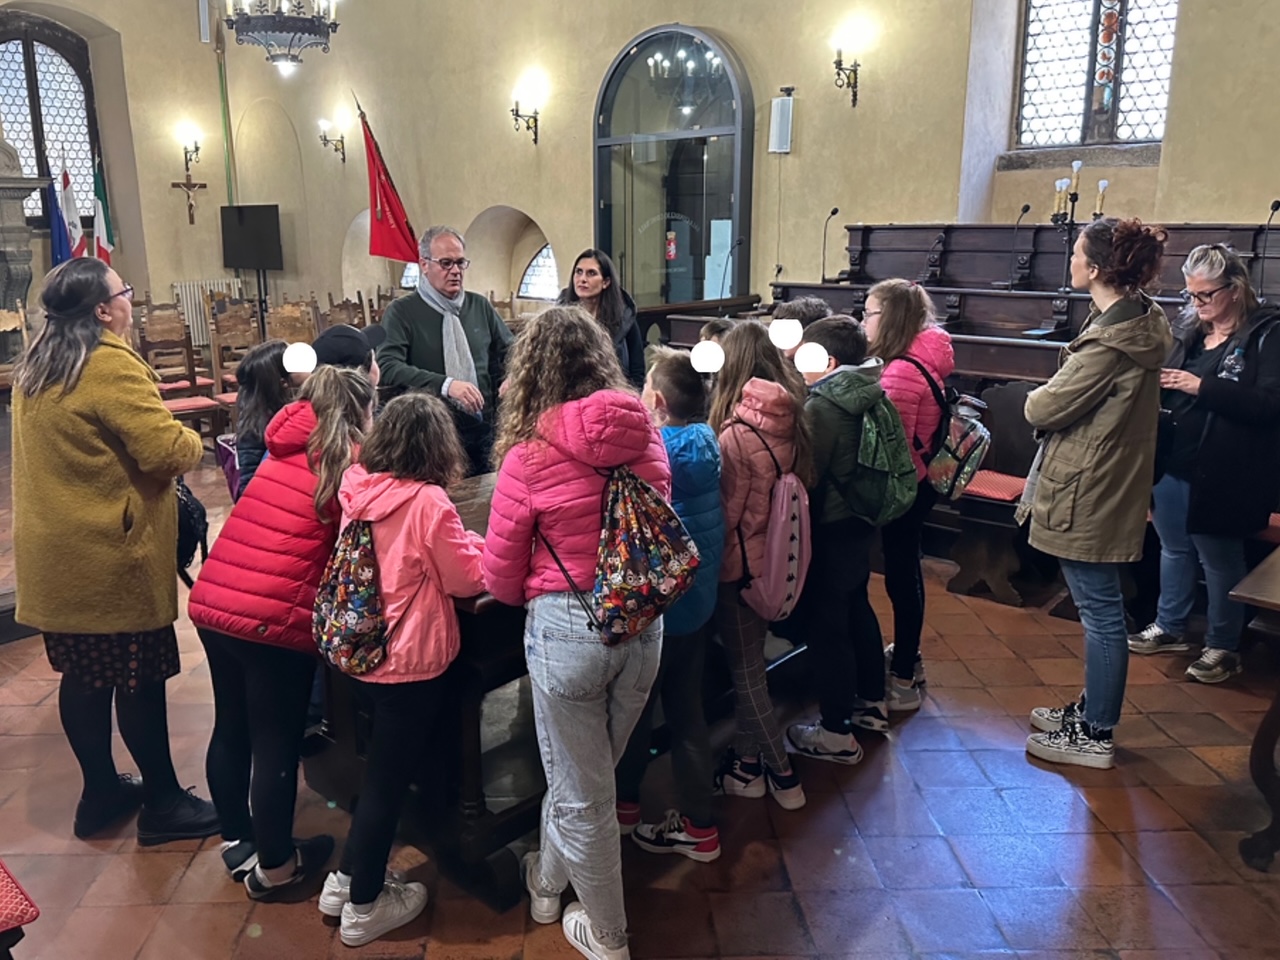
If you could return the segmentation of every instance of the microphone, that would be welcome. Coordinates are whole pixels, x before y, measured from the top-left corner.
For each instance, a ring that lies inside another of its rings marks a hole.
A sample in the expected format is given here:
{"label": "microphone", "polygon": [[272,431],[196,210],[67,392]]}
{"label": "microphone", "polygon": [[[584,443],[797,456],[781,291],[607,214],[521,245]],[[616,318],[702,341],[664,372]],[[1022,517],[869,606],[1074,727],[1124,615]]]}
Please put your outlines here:
{"label": "microphone", "polygon": [[1012,236],[1007,289],[1011,291],[1015,289],[1015,277],[1017,262],[1017,251],[1016,244],[1018,233],[1022,220],[1031,209],[1030,203],[1024,203],[1015,222]]}
{"label": "microphone", "polygon": [[744,243],[744,238],[738,237],[731,245],[726,254],[724,267],[722,271],[722,276],[721,283],[718,289],[721,298],[724,298],[725,292],[725,285],[729,266],[732,261],[733,251]]}
{"label": "microphone", "polygon": [[947,234],[943,231],[938,233],[927,252],[924,265],[917,279],[917,283],[923,283],[940,278],[940,271],[931,270],[931,262],[934,254],[945,244]]}
{"label": "microphone", "polygon": [[1262,261],[1259,272],[1258,294],[1261,301],[1266,303],[1264,282],[1267,263],[1267,253],[1269,241],[1269,234],[1274,217],[1280,209],[1280,199],[1274,199],[1270,206],[1270,213],[1265,225],[1263,239],[1261,255]]}
{"label": "microphone", "polygon": [[820,279],[823,284],[827,282],[825,270],[827,250],[828,231],[830,220],[839,213],[839,207],[833,207],[824,222],[824,233],[822,245],[822,261],[820,273]]}

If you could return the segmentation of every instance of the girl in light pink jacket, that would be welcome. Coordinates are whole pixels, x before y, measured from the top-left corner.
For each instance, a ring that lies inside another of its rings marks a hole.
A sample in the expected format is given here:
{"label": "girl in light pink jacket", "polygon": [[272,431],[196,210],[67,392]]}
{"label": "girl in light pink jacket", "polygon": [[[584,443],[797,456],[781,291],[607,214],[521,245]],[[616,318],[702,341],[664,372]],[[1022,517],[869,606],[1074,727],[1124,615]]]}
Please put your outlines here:
{"label": "girl in light pink jacket", "polygon": [[461,636],[453,599],[483,593],[482,537],[466,530],[444,487],[464,477],[468,464],[450,413],[440,398],[424,393],[410,393],[394,399],[385,407],[365,441],[357,464],[346,473],[338,496],[343,512],[341,529],[354,520],[370,521],[388,638],[384,663],[359,678],[375,707],[374,726],[362,792],[338,871],[329,875],[318,903],[321,913],[341,918],[341,938],[347,946],[360,946],[416,918],[426,904],[427,891],[421,883],[405,883],[387,875],[387,861],[399,816],[412,774],[422,759],[444,694],[442,675],[459,651]]}

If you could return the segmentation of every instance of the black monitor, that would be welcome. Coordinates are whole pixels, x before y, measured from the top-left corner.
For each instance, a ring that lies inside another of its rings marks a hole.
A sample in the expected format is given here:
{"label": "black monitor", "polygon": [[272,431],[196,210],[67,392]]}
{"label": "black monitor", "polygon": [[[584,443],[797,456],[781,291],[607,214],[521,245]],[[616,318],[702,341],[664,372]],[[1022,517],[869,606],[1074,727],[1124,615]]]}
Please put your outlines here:
{"label": "black monitor", "polygon": [[278,204],[225,206],[221,208],[221,220],[224,267],[229,269],[272,270],[284,270]]}

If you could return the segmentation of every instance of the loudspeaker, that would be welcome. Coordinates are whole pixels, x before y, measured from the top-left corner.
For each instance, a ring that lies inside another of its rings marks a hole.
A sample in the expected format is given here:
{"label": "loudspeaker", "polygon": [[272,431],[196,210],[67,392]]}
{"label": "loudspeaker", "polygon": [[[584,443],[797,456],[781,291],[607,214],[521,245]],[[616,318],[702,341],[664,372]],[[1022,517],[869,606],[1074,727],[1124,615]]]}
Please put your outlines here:
{"label": "loudspeaker", "polygon": [[773,153],[789,154],[791,150],[794,97],[786,96],[771,99],[771,118],[768,148],[768,152]]}

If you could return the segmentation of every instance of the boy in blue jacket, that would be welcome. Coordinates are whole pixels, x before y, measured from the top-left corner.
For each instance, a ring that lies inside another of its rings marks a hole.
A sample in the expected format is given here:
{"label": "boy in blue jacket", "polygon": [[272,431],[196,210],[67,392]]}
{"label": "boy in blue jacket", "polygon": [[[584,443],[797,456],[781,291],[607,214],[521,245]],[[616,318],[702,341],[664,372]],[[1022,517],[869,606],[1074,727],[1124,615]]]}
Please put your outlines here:
{"label": "boy in blue jacket", "polygon": [[[703,863],[717,859],[721,851],[717,830],[712,821],[712,756],[702,699],[702,678],[708,627],[714,611],[724,538],[724,524],[720,502],[720,454],[715,433],[705,422],[707,398],[704,382],[686,353],[663,349],[648,373],[642,397],[660,428],[671,466],[673,507],[698,546],[701,560],[691,589],[665,613],[660,673],[616,771],[619,827],[644,849],[656,853],[677,853]],[[658,823],[640,823],[639,789],[650,755],[652,712],[659,693],[671,738],[672,763],[681,805]]]}

